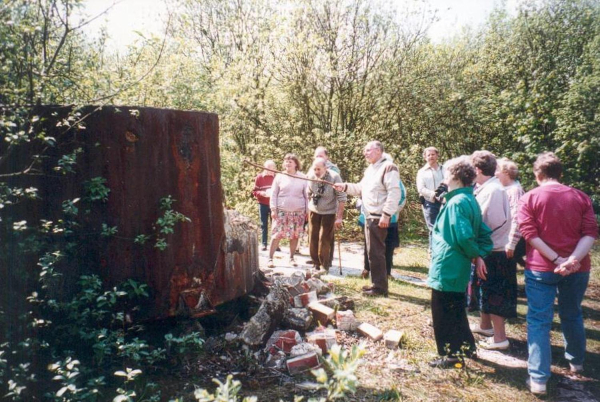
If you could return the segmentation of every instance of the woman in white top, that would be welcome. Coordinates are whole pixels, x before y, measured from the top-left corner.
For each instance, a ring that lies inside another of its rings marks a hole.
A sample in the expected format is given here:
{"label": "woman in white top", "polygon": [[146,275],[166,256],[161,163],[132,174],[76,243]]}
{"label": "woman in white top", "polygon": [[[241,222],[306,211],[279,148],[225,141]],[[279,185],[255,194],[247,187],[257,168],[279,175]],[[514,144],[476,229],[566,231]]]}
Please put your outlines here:
{"label": "woman in white top", "polygon": [[[525,193],[517,179],[518,175],[518,167],[514,162],[506,158],[499,159],[495,176],[497,177],[504,188],[509,200],[511,213],[511,223],[509,235],[509,240],[505,248],[507,257],[512,259],[515,254],[515,250],[522,236],[518,229],[517,216],[519,199]],[[523,246],[523,256],[524,254],[524,244]]]}

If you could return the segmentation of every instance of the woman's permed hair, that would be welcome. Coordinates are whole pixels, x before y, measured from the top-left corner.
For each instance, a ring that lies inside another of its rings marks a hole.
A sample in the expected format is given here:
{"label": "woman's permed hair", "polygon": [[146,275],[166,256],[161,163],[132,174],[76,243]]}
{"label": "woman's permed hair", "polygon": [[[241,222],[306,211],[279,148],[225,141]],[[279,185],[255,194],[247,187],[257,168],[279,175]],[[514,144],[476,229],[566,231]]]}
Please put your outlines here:
{"label": "woman's permed hair", "polygon": [[445,163],[444,166],[447,172],[451,179],[456,179],[460,181],[465,187],[471,186],[476,176],[475,170],[471,162],[470,157],[464,155],[450,160]]}

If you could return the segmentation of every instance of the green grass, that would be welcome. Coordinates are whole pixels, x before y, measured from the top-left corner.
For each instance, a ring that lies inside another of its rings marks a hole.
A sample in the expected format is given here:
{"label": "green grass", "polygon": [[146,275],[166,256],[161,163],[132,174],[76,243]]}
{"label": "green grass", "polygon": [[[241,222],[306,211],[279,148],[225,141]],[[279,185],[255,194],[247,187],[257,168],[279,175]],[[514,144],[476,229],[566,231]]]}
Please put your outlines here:
{"label": "green grass", "polygon": [[[336,281],[336,293],[353,297],[356,302],[356,315],[359,321],[368,322],[385,331],[391,329],[404,330],[406,337],[403,347],[393,351],[387,350],[382,342],[369,342],[367,355],[357,374],[360,382],[360,388],[353,400],[368,401],[417,401],[426,400],[449,401],[504,401],[509,400],[538,401],[525,387],[527,372],[525,367],[510,367],[483,359],[466,361],[466,367],[447,370],[429,368],[427,363],[436,356],[430,308],[430,290],[395,280],[390,281],[390,298],[366,298],[361,295],[360,288],[369,282],[356,277]],[[587,338],[588,339],[584,378],[579,379],[588,391],[595,395],[600,394],[600,245],[597,244],[593,253],[593,272],[583,305]],[[397,253],[394,260],[394,271],[399,274],[427,278],[426,244],[420,243],[403,246]],[[508,320],[507,330],[512,346],[506,354],[522,361],[527,360],[526,331],[526,299],[519,297],[518,318]],[[567,375],[567,363],[563,356],[563,345],[558,316],[555,316],[551,336],[553,351],[553,376],[549,383],[549,395],[545,400],[554,400],[559,381]],[[519,287],[523,289],[523,274],[521,269],[519,273]],[[471,315],[469,320],[476,321],[478,315]]]}

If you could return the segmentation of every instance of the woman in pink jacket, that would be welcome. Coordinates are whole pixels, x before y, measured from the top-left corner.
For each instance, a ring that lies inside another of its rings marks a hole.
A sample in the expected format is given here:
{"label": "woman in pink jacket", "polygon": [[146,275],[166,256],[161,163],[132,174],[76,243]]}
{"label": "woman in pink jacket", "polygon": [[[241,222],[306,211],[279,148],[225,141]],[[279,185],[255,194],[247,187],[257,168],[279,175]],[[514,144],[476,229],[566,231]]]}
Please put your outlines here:
{"label": "woman in pink jacket", "polygon": [[590,198],[584,193],[559,182],[562,175],[562,163],[554,153],[546,152],[538,156],[533,168],[538,187],[526,193],[520,200],[518,216],[519,229],[527,242],[525,280],[528,305],[527,319],[528,343],[528,387],[533,394],[546,394],[546,383],[551,375],[551,354],[550,331],[552,326],[554,301],[558,294],[558,308],[565,345],[565,357],[568,361],[571,372],[577,373],[583,371],[586,342],[581,305],[587,287],[591,265],[589,253],[598,234],[598,227]]}

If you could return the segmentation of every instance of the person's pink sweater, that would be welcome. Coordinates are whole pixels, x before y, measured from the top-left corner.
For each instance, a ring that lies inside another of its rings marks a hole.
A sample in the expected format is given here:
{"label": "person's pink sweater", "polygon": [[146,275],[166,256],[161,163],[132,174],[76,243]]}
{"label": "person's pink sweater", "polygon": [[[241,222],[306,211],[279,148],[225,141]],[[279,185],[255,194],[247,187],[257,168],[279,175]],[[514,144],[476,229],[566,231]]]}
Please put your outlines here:
{"label": "person's pink sweater", "polygon": [[[590,198],[584,193],[578,190],[559,183],[553,183],[540,186],[526,193],[520,198],[518,217],[519,229],[526,241],[539,237],[551,248],[562,257],[570,257],[580,239],[585,236],[598,237],[598,227],[593,210]],[[526,268],[536,271],[552,272],[557,266],[527,243]],[[591,265],[589,253],[581,262],[580,272],[589,272]]]}
{"label": "person's pink sweater", "polygon": [[[307,182],[304,180],[287,176],[279,173],[275,178],[272,185],[272,194],[270,200],[270,206],[271,210],[279,210],[287,212],[298,212],[302,211],[306,212],[307,208],[307,194],[306,190]],[[299,172],[296,175],[303,178],[307,176]]]}

